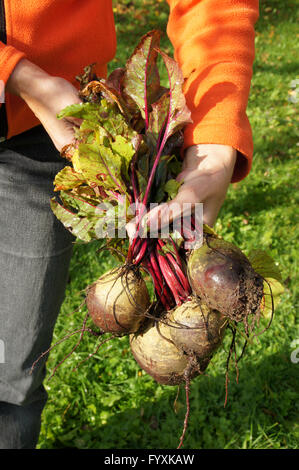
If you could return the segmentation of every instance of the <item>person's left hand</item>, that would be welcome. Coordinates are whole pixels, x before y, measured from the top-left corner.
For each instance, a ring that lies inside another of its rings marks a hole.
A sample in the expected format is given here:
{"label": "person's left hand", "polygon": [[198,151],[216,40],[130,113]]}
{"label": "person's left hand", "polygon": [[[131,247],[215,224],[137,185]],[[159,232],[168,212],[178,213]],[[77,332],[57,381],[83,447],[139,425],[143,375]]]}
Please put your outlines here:
{"label": "person's left hand", "polygon": [[[146,223],[161,226],[176,218],[183,213],[183,203],[203,203],[203,223],[212,227],[216,220],[219,211],[225,199],[228,188],[231,181],[237,154],[236,150],[229,146],[217,144],[201,144],[189,147],[185,153],[182,172],[178,175],[177,180],[182,182],[177,195],[172,201],[162,204],[146,214]],[[136,225],[133,219],[126,226],[128,235],[132,240],[136,231]]]}
{"label": "person's left hand", "polygon": [[41,123],[45,129],[59,152],[67,145],[73,142],[75,138],[74,127],[79,127],[81,123],[80,119],[69,117],[61,119],[57,119],[57,114],[67,106],[74,104],[82,103],[78,95],[78,90],[68,81],[60,77],[52,76],[35,64],[24,58],[20,60],[14,69],[9,78],[6,85],[6,91],[22,98]]}

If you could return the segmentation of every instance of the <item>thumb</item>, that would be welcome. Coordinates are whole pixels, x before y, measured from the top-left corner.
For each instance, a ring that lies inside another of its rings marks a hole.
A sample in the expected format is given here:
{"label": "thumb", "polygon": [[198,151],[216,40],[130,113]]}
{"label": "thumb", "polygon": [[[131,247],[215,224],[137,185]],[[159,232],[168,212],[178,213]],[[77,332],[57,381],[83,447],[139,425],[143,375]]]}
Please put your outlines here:
{"label": "thumb", "polygon": [[146,224],[152,234],[157,232],[159,230],[168,232],[171,223],[176,219],[181,217],[183,209],[182,203],[178,199],[173,199],[173,200],[159,205],[150,211],[146,216]]}
{"label": "thumb", "polygon": [[64,117],[65,121],[69,122],[69,123],[74,125],[76,127],[80,127],[83,121],[82,119],[70,117],[66,117],[65,119]]}

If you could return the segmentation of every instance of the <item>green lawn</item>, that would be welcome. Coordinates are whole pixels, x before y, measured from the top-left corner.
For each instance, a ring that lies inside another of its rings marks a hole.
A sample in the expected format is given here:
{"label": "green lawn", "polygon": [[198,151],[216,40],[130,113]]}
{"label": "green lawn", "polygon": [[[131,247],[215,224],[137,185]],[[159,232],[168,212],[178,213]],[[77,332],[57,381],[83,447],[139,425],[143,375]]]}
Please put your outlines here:
{"label": "green lawn", "polygon": [[[256,57],[248,113],[253,128],[255,148],[253,170],[245,180],[231,187],[215,228],[224,238],[237,244],[246,252],[258,247],[267,251],[281,266],[285,286],[285,290],[270,329],[250,346],[239,365],[239,384],[233,366],[230,371],[228,404],[224,409],[225,389],[225,369],[229,337],[207,370],[207,375],[193,380],[190,395],[191,416],[183,448],[245,448],[255,449],[298,448],[298,379],[299,365],[291,361],[292,342],[299,338],[296,316],[298,309],[298,192],[298,104],[289,99],[292,79],[299,79],[296,58],[298,39],[294,2],[290,0],[269,0],[260,2],[260,18],[256,28]],[[85,337],[79,348],[60,366],[52,379],[46,382],[49,398],[43,417],[39,448],[141,448],[148,449],[177,447],[182,429],[185,411],[184,388],[180,390],[178,402],[174,410],[177,388],[159,385],[139,368],[130,353],[127,337],[104,344],[96,356],[83,363],[75,373],[72,369],[95,349],[95,338]],[[58,341],[68,332],[81,326],[86,309],[73,313],[84,297],[80,291],[116,263],[106,252],[96,253],[100,243],[88,245],[76,245],[72,261],[65,301],[55,329],[54,341]],[[114,2],[118,42],[117,56],[110,65],[111,69],[123,65],[143,33],[155,28],[165,31],[168,14],[167,3],[155,0],[120,0]],[[56,347],[51,353],[48,362],[49,373],[76,343],[78,336],[74,336]],[[172,47],[165,35],[161,47],[172,54]]]}

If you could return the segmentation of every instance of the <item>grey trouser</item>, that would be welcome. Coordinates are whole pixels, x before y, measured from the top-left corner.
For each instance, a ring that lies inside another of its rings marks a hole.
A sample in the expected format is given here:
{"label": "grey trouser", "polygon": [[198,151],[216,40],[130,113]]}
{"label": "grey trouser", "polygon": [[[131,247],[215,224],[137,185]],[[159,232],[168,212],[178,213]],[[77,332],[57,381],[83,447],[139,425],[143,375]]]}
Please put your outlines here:
{"label": "grey trouser", "polygon": [[40,126],[0,144],[0,449],[35,448],[40,430],[41,413],[46,402],[47,394],[42,384],[45,374],[45,358],[37,364],[32,375],[29,374],[30,368],[39,355],[50,346],[55,323],[64,295],[72,249],[73,238],[56,219],[50,209],[49,201],[53,193],[53,177],[65,164],[44,130]]}

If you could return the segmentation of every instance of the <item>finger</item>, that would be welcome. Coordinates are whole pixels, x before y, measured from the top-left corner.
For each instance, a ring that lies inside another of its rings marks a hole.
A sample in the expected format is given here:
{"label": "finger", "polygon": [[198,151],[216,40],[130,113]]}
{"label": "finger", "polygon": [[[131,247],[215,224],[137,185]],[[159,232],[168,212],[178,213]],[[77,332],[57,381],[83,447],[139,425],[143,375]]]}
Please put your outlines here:
{"label": "finger", "polygon": [[128,236],[130,240],[131,243],[135,237],[136,233],[137,233],[136,226],[136,219],[132,219],[131,221],[126,224],[126,229]]}
{"label": "finger", "polygon": [[[167,202],[156,207],[149,212],[148,213],[144,222],[146,225],[152,237],[157,236],[163,226],[164,230],[168,228],[171,220],[172,220],[172,211],[169,211],[169,205]],[[179,211],[180,214],[180,208]]]}
{"label": "finger", "polygon": [[73,124],[65,120],[60,121],[55,121],[54,123],[50,123],[46,126],[44,126],[46,130],[50,136],[54,144],[59,152],[67,145],[71,144],[74,140],[75,137]]}
{"label": "finger", "polygon": [[213,199],[209,199],[204,203],[203,208],[203,223],[211,227],[213,227],[217,219],[217,217],[221,207],[221,204]]}
{"label": "finger", "polygon": [[137,217],[135,217],[129,221],[126,225],[126,230],[129,238],[131,242],[138,236],[142,238],[143,237],[145,232],[147,232],[146,225],[146,218],[147,214],[145,214],[138,223],[138,221]]}
{"label": "finger", "polygon": [[200,193],[198,189],[199,183],[197,185],[183,184],[180,188],[176,197],[167,203],[161,204],[148,213],[147,220],[148,225],[150,224],[153,228],[157,226],[161,229],[166,228],[174,221],[182,217],[187,218],[196,208],[196,204],[197,204],[204,200],[204,195]]}
{"label": "finger", "polygon": [[151,237],[160,236],[168,236],[171,228],[172,230],[176,229],[180,231],[181,227],[182,218],[186,224],[191,226],[191,216],[193,212],[194,204],[190,203],[183,203],[175,199],[167,203],[162,204],[148,213],[146,218],[147,222],[148,229]]}
{"label": "finger", "polygon": [[83,121],[82,119],[70,117],[66,117],[68,118],[65,118],[65,120],[72,124],[76,127],[80,127]]}

